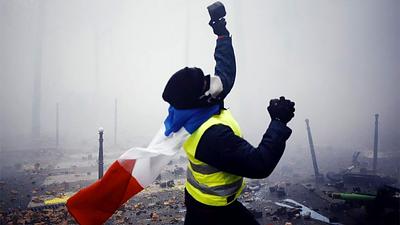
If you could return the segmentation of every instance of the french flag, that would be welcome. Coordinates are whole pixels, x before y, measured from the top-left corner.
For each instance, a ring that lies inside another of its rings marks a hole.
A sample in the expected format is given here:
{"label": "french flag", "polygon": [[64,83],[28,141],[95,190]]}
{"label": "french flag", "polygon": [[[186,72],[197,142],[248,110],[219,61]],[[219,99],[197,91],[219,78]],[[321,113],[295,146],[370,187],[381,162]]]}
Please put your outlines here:
{"label": "french flag", "polygon": [[66,204],[69,212],[80,225],[95,225],[102,224],[113,215],[115,211],[131,198],[153,182],[160,173],[163,167],[167,165],[181,149],[187,138],[203,123],[213,115],[219,112],[220,106],[216,105],[210,107],[194,109],[179,110],[169,106],[169,113],[163,125],[146,148],[134,147],[130,149],[123,154],[113,163],[109,167],[103,177],[87,187],[83,188],[70,198],[68,200]]}

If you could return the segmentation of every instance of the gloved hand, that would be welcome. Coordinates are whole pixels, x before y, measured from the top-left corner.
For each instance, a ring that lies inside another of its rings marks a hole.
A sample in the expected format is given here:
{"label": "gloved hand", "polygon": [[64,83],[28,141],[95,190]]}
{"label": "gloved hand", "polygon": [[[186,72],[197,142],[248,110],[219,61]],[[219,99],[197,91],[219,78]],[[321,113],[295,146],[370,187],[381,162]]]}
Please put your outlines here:
{"label": "gloved hand", "polygon": [[294,107],[295,103],[291,101],[286,99],[283,96],[279,98],[281,99],[274,99],[270,100],[270,104],[267,108],[272,120],[277,120],[282,122],[286,124],[294,117],[295,108]]}
{"label": "gloved hand", "polygon": [[216,20],[210,20],[209,24],[212,28],[215,35],[216,34],[218,36],[229,36],[229,32],[226,27],[226,20],[224,18],[220,18]]}

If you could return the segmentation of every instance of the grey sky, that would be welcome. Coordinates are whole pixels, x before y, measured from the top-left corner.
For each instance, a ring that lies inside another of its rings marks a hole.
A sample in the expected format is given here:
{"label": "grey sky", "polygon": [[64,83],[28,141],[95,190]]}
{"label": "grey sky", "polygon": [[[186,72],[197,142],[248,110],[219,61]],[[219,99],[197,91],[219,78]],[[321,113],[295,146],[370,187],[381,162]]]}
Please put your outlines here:
{"label": "grey sky", "polygon": [[[42,137],[50,141],[54,140],[55,103],[60,102],[61,139],[64,144],[74,145],[95,142],[97,127],[104,126],[106,138],[112,138],[113,126],[114,99],[118,98],[119,110],[119,132],[122,145],[144,145],[155,133],[166,115],[167,104],[162,101],[161,94],[166,81],[177,70],[187,65],[201,67],[205,73],[213,73],[215,37],[209,27],[206,6],[214,1],[186,1],[182,0],[156,1],[93,1],[67,1],[63,0],[47,1],[0,0],[0,26],[1,140],[5,146],[15,145],[15,140],[26,140],[30,138],[31,124],[33,74],[37,57],[41,56],[42,86],[41,117]],[[233,37],[237,64],[237,83],[225,102],[238,120],[247,139],[256,146],[269,121],[266,109],[269,99],[284,95],[296,102],[296,118],[288,125],[295,131],[288,144],[292,148],[307,145],[304,119],[309,117],[316,145],[335,145],[352,148],[372,149],[374,114],[380,113],[381,148],[389,150],[398,150],[400,146],[399,116],[400,110],[399,86],[400,82],[400,1],[381,0],[239,1],[226,1],[228,27]]]}

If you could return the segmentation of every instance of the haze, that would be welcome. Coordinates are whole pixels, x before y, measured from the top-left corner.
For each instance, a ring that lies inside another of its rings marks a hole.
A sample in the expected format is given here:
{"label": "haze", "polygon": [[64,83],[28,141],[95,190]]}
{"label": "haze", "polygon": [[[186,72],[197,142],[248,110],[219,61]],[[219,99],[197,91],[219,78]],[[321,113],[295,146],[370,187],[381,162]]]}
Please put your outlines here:
{"label": "haze", "polygon": [[[28,148],[33,145],[54,146],[56,130],[56,104],[59,104],[60,147],[66,148],[86,148],[97,145],[97,127],[104,127],[106,146],[113,144],[114,126],[114,100],[118,101],[117,141],[121,148],[146,145],[161,125],[167,114],[167,103],[162,101],[161,94],[168,79],[176,71],[185,66],[201,67],[205,73],[213,73],[215,64],[213,57],[216,38],[208,24],[209,17],[206,7],[214,1],[155,0],[151,1],[93,1],[48,1],[0,0],[0,16],[1,150]],[[399,84],[400,80],[400,0],[368,0],[252,1],[226,1],[228,27],[233,37],[237,66],[237,79],[234,88],[226,100],[226,106],[230,108],[240,124],[246,137],[253,145],[257,145],[269,122],[269,117],[266,109],[269,99],[283,95],[296,102],[295,119],[288,124],[293,130],[285,155],[296,155],[299,149],[308,146],[304,119],[310,119],[315,145],[369,151],[373,149],[374,114],[379,113],[379,151],[398,151],[400,144],[399,118],[400,106]],[[39,128],[33,124],[40,117]],[[40,82],[35,84],[40,76]]]}

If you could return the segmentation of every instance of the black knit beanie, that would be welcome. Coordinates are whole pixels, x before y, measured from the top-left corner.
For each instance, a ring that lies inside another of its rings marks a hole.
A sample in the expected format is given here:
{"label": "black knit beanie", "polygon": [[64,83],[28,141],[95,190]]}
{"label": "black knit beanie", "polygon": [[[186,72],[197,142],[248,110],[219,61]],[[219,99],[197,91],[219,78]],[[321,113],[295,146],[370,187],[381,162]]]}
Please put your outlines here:
{"label": "black knit beanie", "polygon": [[207,82],[207,76],[204,76],[203,71],[199,68],[195,67],[191,68],[186,67],[174,73],[167,83],[163,92],[162,96],[164,100],[174,107],[178,109],[186,109],[202,107],[204,106],[204,102],[200,98],[208,88],[207,85],[209,86],[209,82]]}

